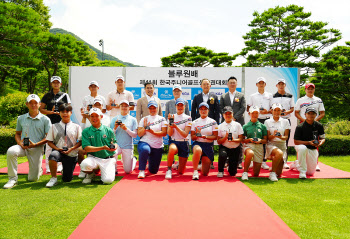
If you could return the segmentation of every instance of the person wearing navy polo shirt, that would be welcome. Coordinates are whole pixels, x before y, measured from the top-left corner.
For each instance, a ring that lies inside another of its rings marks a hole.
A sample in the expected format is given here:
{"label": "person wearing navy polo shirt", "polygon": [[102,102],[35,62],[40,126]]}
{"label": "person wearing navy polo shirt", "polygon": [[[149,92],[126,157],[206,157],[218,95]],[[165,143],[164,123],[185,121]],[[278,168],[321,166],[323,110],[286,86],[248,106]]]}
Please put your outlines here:
{"label": "person wearing navy polo shirt", "polygon": [[[129,113],[130,106],[128,100],[123,100],[119,102],[120,108],[120,112],[121,114],[114,117],[111,121],[110,127],[114,130],[116,137],[117,142],[119,147],[118,146],[115,156],[122,154],[122,158],[123,166],[125,173],[131,173],[135,169],[137,158],[133,154],[133,148],[134,150],[133,142],[133,138],[137,138],[137,122],[136,118],[131,116]],[[116,159],[117,161],[117,156]]]}
{"label": "person wearing navy polo shirt", "polygon": [[297,154],[298,161],[297,159],[291,166],[292,169],[297,169],[300,173],[298,178],[305,179],[307,174],[311,176],[315,173],[316,169],[318,156],[318,152],[317,148],[323,145],[325,141],[325,135],[324,128],[322,124],[315,120],[317,116],[317,109],[312,107],[308,107],[305,112],[305,121],[296,127],[294,138],[295,147]]}

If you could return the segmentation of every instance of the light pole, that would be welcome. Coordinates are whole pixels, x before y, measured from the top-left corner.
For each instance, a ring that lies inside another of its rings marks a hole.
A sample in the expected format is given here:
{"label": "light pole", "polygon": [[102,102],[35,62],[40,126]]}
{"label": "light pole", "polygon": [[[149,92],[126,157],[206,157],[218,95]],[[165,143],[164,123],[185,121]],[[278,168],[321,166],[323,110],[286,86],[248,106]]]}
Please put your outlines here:
{"label": "light pole", "polygon": [[104,43],[103,39],[100,39],[99,42],[99,46],[102,46],[102,62],[104,59]]}

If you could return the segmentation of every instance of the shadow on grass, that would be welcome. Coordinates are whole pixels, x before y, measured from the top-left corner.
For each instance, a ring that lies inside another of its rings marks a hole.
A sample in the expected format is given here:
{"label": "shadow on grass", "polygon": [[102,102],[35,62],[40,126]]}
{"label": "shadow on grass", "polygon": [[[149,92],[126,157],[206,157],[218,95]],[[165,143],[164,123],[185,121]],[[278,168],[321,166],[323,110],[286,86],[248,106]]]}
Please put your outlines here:
{"label": "shadow on grass", "polygon": [[[82,184],[82,179],[80,179],[76,176],[74,176],[72,181],[70,182],[64,182],[62,181],[62,177],[61,175],[57,175],[58,183],[57,185],[51,188],[47,188],[47,190],[59,190],[63,188],[95,188],[103,184],[100,177],[96,177],[92,183],[90,184]],[[18,185],[17,185],[10,190],[21,190],[25,189],[36,190],[41,190],[46,187],[46,183],[47,184],[51,177],[47,175],[41,176],[39,180],[35,182],[28,181],[27,176],[28,175],[18,175]],[[0,177],[0,187],[2,188],[6,183],[9,177],[5,174],[1,174]],[[114,184],[120,181],[123,177],[117,176],[115,180],[112,184]]]}
{"label": "shadow on grass", "polygon": [[317,179],[305,179],[287,178],[278,179],[280,180],[277,182],[273,182],[267,178],[249,178],[249,180],[247,181],[241,181],[246,184],[257,185],[270,185],[277,184],[281,181],[288,182],[286,183],[293,184],[308,184],[312,183]]}

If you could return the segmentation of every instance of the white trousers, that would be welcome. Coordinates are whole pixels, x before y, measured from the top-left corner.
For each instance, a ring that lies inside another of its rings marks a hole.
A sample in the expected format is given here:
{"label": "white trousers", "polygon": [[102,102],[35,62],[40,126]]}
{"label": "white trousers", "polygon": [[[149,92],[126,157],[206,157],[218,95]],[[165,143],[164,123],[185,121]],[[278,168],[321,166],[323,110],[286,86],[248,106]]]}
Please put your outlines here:
{"label": "white trousers", "polygon": [[42,167],[43,151],[44,145],[38,146],[37,147],[24,150],[19,145],[15,145],[10,147],[7,151],[7,158],[8,174],[9,178],[13,178],[17,180],[18,178],[17,173],[18,165],[17,158],[26,156],[28,160],[29,164],[29,168],[28,179],[30,181],[37,181],[40,177],[42,173],[42,170],[41,165]]}
{"label": "white trousers", "polygon": [[115,166],[116,162],[115,158],[110,158],[104,159],[92,156],[93,155],[88,155],[88,157],[82,161],[81,165],[80,166],[82,171],[92,171],[99,168],[101,171],[101,179],[103,183],[108,184],[112,183],[115,179]]}
{"label": "white trousers", "polygon": [[133,155],[133,149],[122,149],[119,147],[118,147],[115,155],[115,159],[117,160],[117,156],[121,154],[122,156],[123,168],[125,172],[125,173],[129,174],[130,173],[135,169],[136,165],[136,160]]}
{"label": "white trousers", "polygon": [[299,166],[298,168],[299,172],[304,173],[305,173],[308,175],[312,175],[315,173],[316,169],[318,156],[318,152],[317,149],[309,149],[304,145],[296,145],[295,147],[297,154],[297,158],[299,162]]}

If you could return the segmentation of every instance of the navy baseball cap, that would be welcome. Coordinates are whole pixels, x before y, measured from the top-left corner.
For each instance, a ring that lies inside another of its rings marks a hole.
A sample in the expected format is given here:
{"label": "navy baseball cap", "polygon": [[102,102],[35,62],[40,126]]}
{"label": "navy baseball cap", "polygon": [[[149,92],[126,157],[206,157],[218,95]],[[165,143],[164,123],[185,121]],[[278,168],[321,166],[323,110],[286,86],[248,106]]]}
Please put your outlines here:
{"label": "navy baseball cap", "polygon": [[152,101],[149,101],[147,108],[150,108],[148,107],[152,106],[158,107],[158,105],[156,101],[150,100]]}
{"label": "navy baseball cap", "polygon": [[317,114],[317,110],[315,109],[316,108],[310,107],[306,109],[305,114],[309,112],[313,112]]}
{"label": "navy baseball cap", "polygon": [[203,105],[204,106],[208,109],[209,109],[209,105],[207,103],[203,102],[199,105],[198,109],[199,107],[200,109]]}
{"label": "navy baseball cap", "polygon": [[185,100],[181,98],[179,98],[177,99],[175,104],[178,105],[179,104],[183,104],[184,105],[185,104]]}

